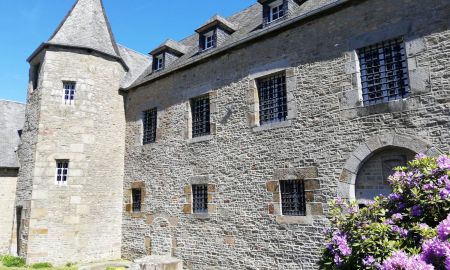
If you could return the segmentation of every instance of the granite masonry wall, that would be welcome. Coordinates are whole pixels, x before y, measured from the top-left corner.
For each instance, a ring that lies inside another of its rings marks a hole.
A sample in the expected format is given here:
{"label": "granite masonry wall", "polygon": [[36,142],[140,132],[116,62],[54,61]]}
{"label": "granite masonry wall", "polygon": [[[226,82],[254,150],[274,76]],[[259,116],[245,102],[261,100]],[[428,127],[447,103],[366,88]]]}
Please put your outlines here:
{"label": "granite masonry wall", "polygon": [[[68,262],[86,262],[121,258],[121,201],[116,199],[122,197],[124,142],[124,132],[125,128],[123,98],[118,91],[120,82],[125,73],[121,64],[114,60],[80,50],[71,52],[60,49],[51,48],[33,61],[41,61],[41,68],[38,86],[33,92],[30,88],[28,99],[27,120],[19,153],[23,162],[19,178],[17,206],[23,207],[20,235],[21,255],[26,256],[28,263],[47,261],[59,266]],[[56,160],[69,160],[69,172],[67,185],[58,185],[55,178]],[[71,105],[64,104],[63,85],[65,81],[76,82],[75,102]]]}
{"label": "granite masonry wall", "polygon": [[[124,196],[124,210],[129,210],[132,186],[139,182],[146,188],[142,213],[123,212],[123,257],[134,258],[145,255],[170,253],[183,260],[185,269],[318,269],[316,263],[323,247],[323,229],[327,224],[327,202],[338,194],[351,197],[355,182],[351,178],[376,149],[398,147],[435,154],[449,151],[450,125],[450,36],[449,23],[450,3],[444,0],[410,1],[371,0],[367,1],[351,1],[343,7],[298,23],[291,27],[213,57],[209,60],[160,78],[130,91],[126,99],[126,138]],[[367,107],[362,106],[358,61],[354,49],[398,37],[404,38],[408,57],[408,66],[412,94],[408,99]],[[259,127],[255,91],[255,79],[277,72],[286,72],[289,106],[288,122]],[[308,206],[306,217],[292,218],[280,216],[277,180],[292,179],[305,179]],[[192,139],[189,135],[189,99],[208,92],[211,100],[212,136]],[[142,112],[153,107],[158,107],[157,143],[142,146],[141,142],[142,126]],[[208,213],[204,215],[192,215],[190,184],[209,184]]]}
{"label": "granite masonry wall", "polygon": [[13,220],[15,215],[15,211],[14,206],[16,194],[16,185],[17,179],[18,169],[14,169],[0,168],[0,213],[2,213],[0,216],[0,254],[8,254],[12,243],[13,227]]}

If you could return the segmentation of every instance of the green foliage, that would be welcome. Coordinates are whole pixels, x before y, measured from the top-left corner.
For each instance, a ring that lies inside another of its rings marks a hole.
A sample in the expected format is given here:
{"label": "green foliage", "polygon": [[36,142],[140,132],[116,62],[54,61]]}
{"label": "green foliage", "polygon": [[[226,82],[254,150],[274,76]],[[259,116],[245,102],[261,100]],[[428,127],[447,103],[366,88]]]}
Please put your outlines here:
{"label": "green foliage", "polygon": [[45,262],[41,262],[43,263],[37,263],[32,265],[31,267],[35,269],[50,268],[52,268],[53,267],[51,263]]}
{"label": "green foliage", "polygon": [[25,266],[26,263],[24,258],[14,256],[6,255],[4,256],[2,256],[2,264],[7,267],[21,267]]}
{"label": "green foliage", "polygon": [[450,174],[450,160],[448,156],[442,156],[437,159],[418,155],[416,159],[410,162],[407,167],[396,167],[396,173],[389,178],[393,192],[387,197],[376,197],[372,203],[359,210],[356,203],[348,203],[338,199],[330,203],[330,213],[333,226],[327,232],[329,243],[325,249],[320,263],[321,269],[329,270],[342,269],[363,270],[376,269],[396,251],[403,251],[409,255],[416,255],[421,253],[421,247],[424,242],[435,237],[437,233],[435,227],[450,214],[450,182],[447,178]]}
{"label": "green foliage", "polygon": [[73,262],[68,262],[65,264],[65,268],[66,267],[70,268],[75,266],[77,264]]}

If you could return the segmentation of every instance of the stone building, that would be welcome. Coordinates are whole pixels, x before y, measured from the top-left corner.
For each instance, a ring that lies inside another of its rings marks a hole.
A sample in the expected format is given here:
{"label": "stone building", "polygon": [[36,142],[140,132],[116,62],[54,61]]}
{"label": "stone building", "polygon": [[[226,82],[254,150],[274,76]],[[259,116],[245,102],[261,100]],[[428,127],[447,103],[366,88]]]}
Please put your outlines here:
{"label": "stone building", "polygon": [[78,0],[53,36],[39,47],[28,60],[31,64],[25,125],[19,155],[21,159],[16,204],[19,254],[26,257],[28,262],[49,261],[59,265],[69,261],[83,262],[119,258],[135,259],[147,255],[171,256],[181,260],[184,269],[315,269],[323,244],[323,229],[327,224],[328,201],[339,196],[365,204],[375,196],[389,192],[386,179],[393,167],[404,164],[418,153],[433,155],[449,151],[450,129],[450,2],[446,0],[308,0],[263,0],[228,18],[216,15],[195,30],[195,34],[180,41],[168,40],[144,56],[116,43],[100,0]]}
{"label": "stone building", "polygon": [[19,169],[19,164],[16,152],[18,146],[20,142],[20,138],[24,122],[25,110],[25,104],[4,100],[0,100],[0,186],[1,184],[0,193],[0,254],[7,254],[15,247],[17,238],[13,233],[13,219],[15,215],[14,210],[17,178]]}

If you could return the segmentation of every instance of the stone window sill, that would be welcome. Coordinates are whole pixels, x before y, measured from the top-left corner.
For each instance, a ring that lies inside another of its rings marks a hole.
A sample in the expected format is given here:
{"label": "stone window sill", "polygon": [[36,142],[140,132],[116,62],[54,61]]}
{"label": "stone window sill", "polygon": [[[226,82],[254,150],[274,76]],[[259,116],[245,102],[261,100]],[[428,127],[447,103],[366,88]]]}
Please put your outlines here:
{"label": "stone window sill", "polygon": [[306,216],[276,216],[276,222],[279,224],[302,224],[311,225],[313,224],[313,220],[312,216],[308,215]]}
{"label": "stone window sill", "polygon": [[188,138],[187,143],[190,144],[196,143],[209,141],[213,139],[215,137],[212,135],[206,135],[208,136],[203,136],[189,139]]}
{"label": "stone window sill", "polygon": [[412,98],[407,98],[403,99],[395,100],[384,103],[377,104],[358,107],[356,108],[357,110],[358,116],[362,116],[374,114],[385,113],[400,112],[405,111],[410,109],[410,105],[413,103],[411,99]]}
{"label": "stone window sill", "polygon": [[132,212],[134,213],[130,213],[130,216],[133,218],[144,218],[145,214],[142,212]]}
{"label": "stone window sill", "polygon": [[274,129],[290,127],[292,124],[291,120],[287,120],[282,122],[277,122],[265,124],[260,126],[253,127],[253,132],[260,132],[268,130],[272,130]]}
{"label": "stone window sill", "polygon": [[209,213],[193,213],[192,216],[193,218],[202,220],[206,220],[210,219],[210,217]]}

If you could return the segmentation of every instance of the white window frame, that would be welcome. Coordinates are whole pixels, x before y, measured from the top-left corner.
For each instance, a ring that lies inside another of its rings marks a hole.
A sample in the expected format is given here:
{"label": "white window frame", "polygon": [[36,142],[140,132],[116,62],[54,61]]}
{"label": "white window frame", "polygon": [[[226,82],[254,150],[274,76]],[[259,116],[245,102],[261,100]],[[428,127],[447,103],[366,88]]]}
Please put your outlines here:
{"label": "white window frame", "polygon": [[[76,86],[76,82],[70,81],[63,81],[63,103],[66,105],[74,105],[75,103]],[[67,88],[67,86],[72,86],[69,88]]]}
{"label": "white window frame", "polygon": [[[276,1],[270,4],[269,5],[269,22],[272,22],[284,17],[285,14],[282,15],[284,16],[280,16],[280,12],[283,8],[284,2],[283,0],[278,0],[280,1]],[[273,18],[276,16],[277,16],[277,18]]]}
{"label": "white window frame", "polygon": [[[56,160],[55,180],[55,184],[61,186],[66,186],[68,181],[69,171],[69,160]],[[57,180],[59,176],[61,180]],[[63,166],[66,165],[66,167]],[[65,181],[64,179],[65,176]]]}
{"label": "white window frame", "polygon": [[155,71],[158,71],[163,69],[164,67],[164,58],[163,54],[158,54],[160,55],[155,56],[155,60],[156,62],[155,67]]}
{"label": "white window frame", "polygon": [[206,50],[210,49],[214,47],[214,31],[207,32],[209,33],[204,34],[204,50]]}

